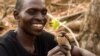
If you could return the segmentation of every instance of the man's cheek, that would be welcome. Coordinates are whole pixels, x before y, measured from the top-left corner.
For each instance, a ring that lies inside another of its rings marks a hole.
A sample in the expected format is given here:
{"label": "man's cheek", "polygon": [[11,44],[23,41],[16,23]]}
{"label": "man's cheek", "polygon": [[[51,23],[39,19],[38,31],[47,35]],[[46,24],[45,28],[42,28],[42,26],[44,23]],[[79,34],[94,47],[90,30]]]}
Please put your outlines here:
{"label": "man's cheek", "polygon": [[44,19],[44,24],[48,23],[47,22],[47,18]]}

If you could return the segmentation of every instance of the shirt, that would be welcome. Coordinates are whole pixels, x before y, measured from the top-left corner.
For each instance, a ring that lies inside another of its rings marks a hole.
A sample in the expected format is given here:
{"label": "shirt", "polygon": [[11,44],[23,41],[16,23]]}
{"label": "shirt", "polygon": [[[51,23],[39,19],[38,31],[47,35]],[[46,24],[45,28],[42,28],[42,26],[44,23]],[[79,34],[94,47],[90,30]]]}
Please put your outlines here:
{"label": "shirt", "polygon": [[35,45],[36,50],[34,55],[31,54],[24,49],[21,45],[16,38],[16,34],[17,36],[16,32],[15,32],[12,30],[8,32],[3,36],[1,37],[0,42],[0,56],[47,56],[48,51],[55,47],[57,44],[55,40],[54,41],[54,36],[51,34],[45,31],[40,35],[38,36],[37,37]]}

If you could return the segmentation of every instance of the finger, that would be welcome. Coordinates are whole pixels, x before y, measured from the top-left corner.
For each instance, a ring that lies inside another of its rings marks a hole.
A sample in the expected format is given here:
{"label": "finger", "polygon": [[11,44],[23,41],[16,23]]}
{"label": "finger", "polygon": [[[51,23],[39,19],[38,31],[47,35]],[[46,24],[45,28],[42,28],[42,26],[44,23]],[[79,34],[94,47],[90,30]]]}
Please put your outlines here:
{"label": "finger", "polygon": [[65,45],[60,45],[60,48],[64,48],[66,50],[71,50],[71,48],[69,46]]}
{"label": "finger", "polygon": [[58,52],[52,56],[65,56],[63,52],[60,51]]}
{"label": "finger", "polygon": [[60,47],[58,46],[56,46],[56,47],[52,49],[48,52],[48,56],[54,55],[56,53],[60,51]]}

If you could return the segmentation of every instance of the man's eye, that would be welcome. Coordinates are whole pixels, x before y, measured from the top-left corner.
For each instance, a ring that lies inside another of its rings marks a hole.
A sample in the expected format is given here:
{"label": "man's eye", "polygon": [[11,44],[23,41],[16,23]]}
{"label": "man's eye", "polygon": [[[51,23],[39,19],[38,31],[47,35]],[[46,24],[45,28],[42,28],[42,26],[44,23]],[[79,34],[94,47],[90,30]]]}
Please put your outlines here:
{"label": "man's eye", "polygon": [[37,14],[35,13],[38,11],[35,10],[28,10],[27,13],[31,15]]}
{"label": "man's eye", "polygon": [[47,14],[47,10],[45,10],[41,11],[42,14],[45,15]]}

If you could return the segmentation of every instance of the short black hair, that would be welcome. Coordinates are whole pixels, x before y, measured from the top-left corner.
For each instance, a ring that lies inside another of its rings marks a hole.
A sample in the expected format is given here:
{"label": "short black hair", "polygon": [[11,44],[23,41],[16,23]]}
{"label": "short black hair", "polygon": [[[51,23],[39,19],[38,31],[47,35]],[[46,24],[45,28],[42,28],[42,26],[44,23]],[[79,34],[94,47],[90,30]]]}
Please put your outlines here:
{"label": "short black hair", "polygon": [[23,4],[24,0],[18,0],[16,1],[15,10],[20,11],[21,11]]}

